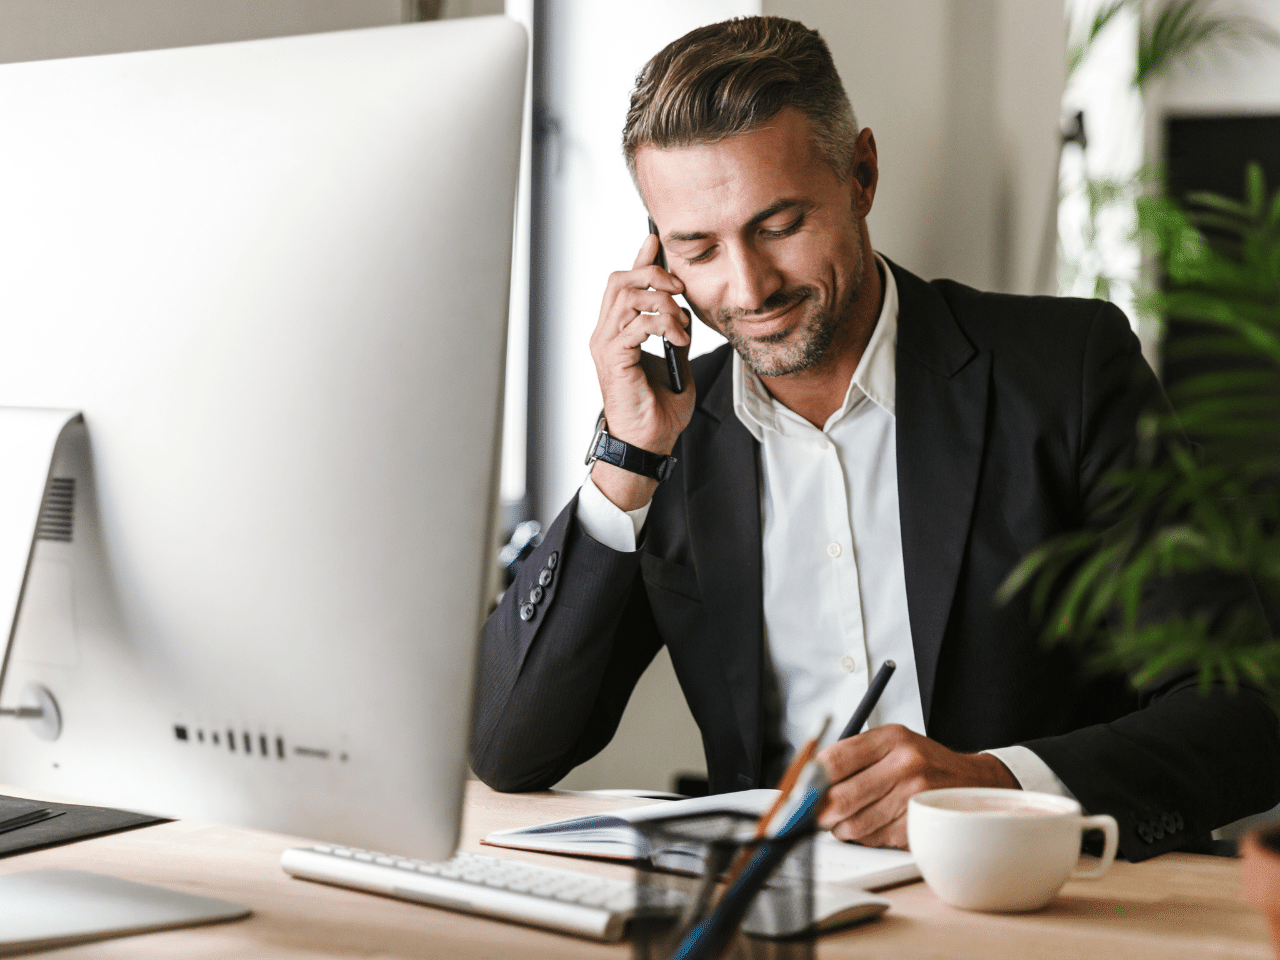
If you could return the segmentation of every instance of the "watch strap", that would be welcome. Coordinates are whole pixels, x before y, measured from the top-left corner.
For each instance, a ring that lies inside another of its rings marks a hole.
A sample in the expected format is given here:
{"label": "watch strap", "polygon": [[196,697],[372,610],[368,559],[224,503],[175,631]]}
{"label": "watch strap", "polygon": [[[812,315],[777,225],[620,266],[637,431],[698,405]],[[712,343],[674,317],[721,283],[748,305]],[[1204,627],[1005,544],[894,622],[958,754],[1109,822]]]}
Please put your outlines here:
{"label": "watch strap", "polygon": [[600,460],[623,469],[649,478],[661,483],[669,477],[676,462],[675,457],[653,453],[609,435],[606,430],[602,429],[597,432],[596,446],[590,460]]}

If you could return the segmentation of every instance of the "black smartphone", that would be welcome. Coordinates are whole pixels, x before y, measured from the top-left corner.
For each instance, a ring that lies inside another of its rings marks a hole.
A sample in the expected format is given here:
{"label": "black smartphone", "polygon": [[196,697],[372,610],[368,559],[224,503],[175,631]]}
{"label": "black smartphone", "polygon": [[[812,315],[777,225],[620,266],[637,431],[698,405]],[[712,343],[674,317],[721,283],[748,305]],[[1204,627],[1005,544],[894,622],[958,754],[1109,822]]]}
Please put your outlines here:
{"label": "black smartphone", "polygon": [[[674,393],[681,393],[685,387],[675,348],[664,336],[662,339],[668,374],[670,390]],[[659,240],[658,252],[653,264],[667,270],[667,264],[664,251]],[[651,216],[648,220],[649,232],[658,237],[658,230]]]}

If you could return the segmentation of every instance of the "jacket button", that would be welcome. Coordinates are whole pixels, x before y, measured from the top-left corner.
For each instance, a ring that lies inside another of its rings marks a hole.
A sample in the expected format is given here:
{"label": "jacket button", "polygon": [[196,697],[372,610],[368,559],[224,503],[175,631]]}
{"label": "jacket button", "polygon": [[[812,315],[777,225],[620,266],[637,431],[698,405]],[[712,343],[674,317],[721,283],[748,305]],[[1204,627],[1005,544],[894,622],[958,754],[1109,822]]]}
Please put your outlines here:
{"label": "jacket button", "polygon": [[536,584],[531,590],[529,596],[529,602],[536,604],[540,603],[542,600],[544,595],[544,591],[542,587]]}
{"label": "jacket button", "polygon": [[1145,843],[1149,844],[1153,842],[1154,836],[1150,826],[1146,823],[1140,823],[1136,825],[1136,830],[1141,840]]}
{"label": "jacket button", "polygon": [[1177,830],[1181,830],[1184,828],[1185,824],[1183,817],[1179,812],[1173,814]]}
{"label": "jacket button", "polygon": [[557,551],[552,551],[546,559],[546,568],[550,570],[555,570],[558,564],[559,555]]}
{"label": "jacket button", "polygon": [[554,576],[550,568],[545,568],[539,573],[538,582],[543,588],[550,586]]}
{"label": "jacket button", "polygon": [[1161,840],[1165,837],[1165,832],[1159,818],[1153,817],[1149,822],[1149,828],[1155,840]]}
{"label": "jacket button", "polygon": [[525,602],[520,608],[520,616],[523,621],[529,621],[535,616],[536,608],[532,602]]}
{"label": "jacket button", "polygon": [[1164,813],[1161,817],[1161,823],[1166,833],[1171,835],[1179,830],[1176,818],[1172,813]]}

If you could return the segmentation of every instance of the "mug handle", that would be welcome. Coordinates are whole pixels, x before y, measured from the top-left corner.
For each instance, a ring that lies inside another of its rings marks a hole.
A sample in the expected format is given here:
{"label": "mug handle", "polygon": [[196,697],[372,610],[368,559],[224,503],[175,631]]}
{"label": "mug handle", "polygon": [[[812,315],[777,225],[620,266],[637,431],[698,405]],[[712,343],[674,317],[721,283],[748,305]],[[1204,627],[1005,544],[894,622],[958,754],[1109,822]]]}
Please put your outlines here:
{"label": "mug handle", "polygon": [[1104,850],[1099,865],[1092,869],[1075,869],[1069,879],[1097,879],[1105,874],[1113,862],[1118,848],[1118,826],[1116,820],[1109,815],[1083,816],[1081,822],[1081,835],[1092,830],[1102,830],[1105,836]]}

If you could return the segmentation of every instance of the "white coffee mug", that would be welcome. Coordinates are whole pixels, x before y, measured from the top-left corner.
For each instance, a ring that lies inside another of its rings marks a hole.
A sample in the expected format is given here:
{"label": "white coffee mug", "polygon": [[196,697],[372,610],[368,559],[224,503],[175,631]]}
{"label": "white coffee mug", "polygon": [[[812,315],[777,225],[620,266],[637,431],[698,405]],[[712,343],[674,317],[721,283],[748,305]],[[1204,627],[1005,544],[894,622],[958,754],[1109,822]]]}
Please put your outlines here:
{"label": "white coffee mug", "polygon": [[[938,897],[951,905],[971,910],[1013,912],[1035,910],[1050,902],[1068,879],[1093,879],[1103,876],[1113,862],[1118,844],[1118,826],[1111,816],[1084,816],[1078,802],[1057,795],[998,788],[950,788],[922,792],[910,798],[908,810],[908,836],[910,848],[925,880]],[[1089,870],[1078,869],[1082,835],[1091,830],[1103,830],[1106,844],[1099,865]]]}

